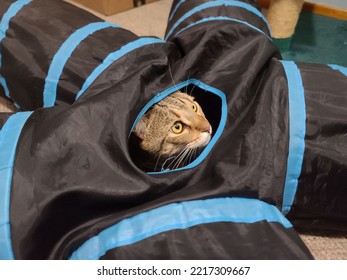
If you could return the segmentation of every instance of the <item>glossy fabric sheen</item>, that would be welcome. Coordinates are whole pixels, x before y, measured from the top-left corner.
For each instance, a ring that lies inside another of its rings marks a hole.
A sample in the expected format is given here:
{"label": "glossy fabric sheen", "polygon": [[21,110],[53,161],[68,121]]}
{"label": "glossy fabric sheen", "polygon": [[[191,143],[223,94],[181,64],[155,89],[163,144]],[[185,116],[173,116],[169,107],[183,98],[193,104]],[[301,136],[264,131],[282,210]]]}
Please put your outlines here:
{"label": "glossy fabric sheen", "polygon": [[[21,7],[11,19],[9,23],[9,30],[4,38],[1,42],[1,47],[2,61],[1,74],[6,81],[8,88],[8,94],[23,110],[32,110],[43,105],[43,95],[45,82],[52,60],[62,45],[71,35],[74,29],[79,29],[93,22],[101,22],[101,20],[84,11],[84,17],[75,17],[76,12],[81,10],[69,5],[70,9],[66,9],[66,4],[59,1],[47,1],[37,0],[29,2],[27,5]],[[78,82],[78,76],[83,74],[84,70],[75,71],[74,79]],[[78,60],[87,70],[90,59],[83,61]],[[18,5],[17,3],[24,1],[13,1],[5,0],[1,2],[13,2],[12,6]],[[92,61],[99,63],[98,59],[94,56]],[[41,37],[43,40],[35,40],[31,38]],[[63,20],[57,15],[64,15]],[[17,73],[18,65],[22,65]],[[15,58],[17,63],[12,60]],[[31,55],[37,53],[37,55]]]}
{"label": "glossy fabric sheen", "polygon": [[[252,259],[259,260],[268,260],[279,259],[283,260],[304,259],[311,259],[313,258],[307,249],[296,250],[295,247],[304,245],[293,228],[284,228],[281,224],[264,221],[260,221],[255,223],[240,223],[220,222],[199,224],[190,228],[185,230],[178,229],[164,232],[145,239],[140,242],[125,246],[114,248],[101,257],[102,260],[125,260],[129,259],[144,260],[172,259],[185,260],[212,260],[225,259],[248,260]],[[247,240],[247,242],[235,242],[241,240]],[[286,244],[286,247],[278,246],[280,244]]]}
{"label": "glossy fabric sheen", "polygon": [[147,45],[154,44],[163,43],[165,42],[160,39],[156,38],[140,38],[123,46],[122,48],[114,52],[109,54],[105,59],[91,74],[86,80],[81,89],[77,94],[76,96],[76,100],[80,98],[81,96],[98,77],[103,72],[114,62],[132,51]]}
{"label": "glossy fabric sheen", "polygon": [[[5,14],[3,14],[0,24],[0,45],[2,41],[6,36],[6,33],[9,27],[9,23],[10,21],[23,7],[31,2],[31,0],[19,0],[21,1],[16,1],[12,3]],[[5,94],[8,98],[9,96],[9,92],[7,84],[5,79],[1,76],[0,77],[0,83],[4,89]],[[1,48],[0,49],[0,70],[2,65],[2,61]]]}
{"label": "glossy fabric sheen", "polygon": [[262,31],[256,27],[255,27],[244,21],[241,21],[236,19],[225,17],[212,17],[208,18],[205,18],[196,22],[192,23],[185,27],[179,30],[176,34],[177,35],[182,32],[183,32],[187,29],[191,28],[199,24],[200,24],[212,21],[217,21],[221,22],[226,21],[232,21],[246,25],[252,28],[261,33],[262,33],[270,39],[268,40],[272,40],[269,36]]}
{"label": "glossy fabric sheen", "polygon": [[273,206],[257,200],[238,198],[218,198],[206,200],[193,201],[171,204],[142,213],[111,226],[86,242],[72,254],[71,259],[98,259],[104,255],[107,251],[121,246],[130,245],[163,232],[178,229],[186,229],[201,224],[222,222],[239,223],[254,223],[265,220],[270,223],[273,222],[279,223],[285,228],[292,228],[291,224],[282,216],[278,209]]}
{"label": "glossy fabric sheen", "polygon": [[186,26],[197,22],[202,18],[206,19],[210,17],[227,17],[234,20],[246,23],[251,26],[260,30],[264,33],[270,35],[270,30],[267,22],[263,15],[258,11],[254,4],[247,3],[240,1],[210,1],[192,0],[181,4],[175,12],[172,20],[168,22],[166,39],[171,39],[179,32],[188,27]]}
{"label": "glossy fabric sheen", "polygon": [[249,11],[253,13],[262,19],[263,19],[265,23],[266,21],[265,17],[261,14],[261,12],[252,6],[244,3],[240,1],[230,1],[216,0],[218,1],[214,1],[208,2],[196,7],[185,14],[178,20],[176,22],[172,27],[167,33],[165,38],[168,39],[180,23],[181,23],[185,20],[190,17],[194,14],[202,10],[218,6],[233,6],[248,10]]}
{"label": "glossy fabric sheen", "polygon": [[30,112],[21,112],[15,114],[10,117],[0,131],[0,259],[14,259],[13,251],[11,245],[10,222],[9,212],[10,206],[10,197],[12,176],[15,157],[16,146],[22,129],[26,121],[32,113]]}
{"label": "glossy fabric sheen", "polygon": [[47,76],[45,80],[45,85],[43,95],[44,99],[43,104],[44,107],[50,107],[54,106],[56,100],[57,88],[60,76],[67,61],[70,57],[72,53],[83,40],[98,30],[110,27],[119,28],[119,26],[110,23],[102,22],[98,22],[89,24],[75,31],[62,45],[54,57],[51,63]]}
{"label": "glossy fabric sheen", "polygon": [[347,220],[346,212],[347,190],[346,186],[347,174],[347,151],[346,147],[347,139],[347,129],[346,125],[347,111],[346,106],[347,98],[346,94],[347,82],[346,76],[339,69],[333,70],[330,66],[302,63],[298,63],[305,92],[306,116],[306,130],[304,155],[301,174],[298,180],[297,192],[289,216],[296,225],[307,228],[330,228],[346,230]]}
{"label": "glossy fabric sheen", "polygon": [[298,183],[298,178],[301,173],[303,157],[305,147],[306,121],[306,113],[304,91],[301,76],[299,70],[294,62],[281,61],[287,76],[288,84],[290,126],[289,143],[289,150],[287,168],[287,172],[284,190],[282,212],[286,215],[290,210],[295,197]]}
{"label": "glossy fabric sheen", "polygon": [[[288,201],[285,189],[287,174],[291,174],[289,160],[293,124],[291,106],[290,79],[262,18],[246,9],[241,5],[213,7],[196,12],[179,23],[167,42],[151,37],[141,38],[122,28],[106,27],[72,41],[73,47],[61,61],[56,89],[56,106],[36,110],[30,115],[20,133],[16,147],[11,187],[9,217],[13,255],[17,259],[67,259],[84,244],[114,225],[170,205],[215,199],[239,198],[260,201],[273,208],[291,207],[288,215],[294,223],[304,220],[306,224],[316,223],[324,215],[325,221],[333,221],[343,227],[347,211],[345,203],[346,188],[338,182],[345,182],[344,134],[346,76],[329,66],[295,63],[301,76],[306,108],[306,130],[301,173],[296,172],[297,186],[291,189]],[[45,82],[54,58],[71,38],[90,24],[101,20],[63,1],[35,0],[24,7],[11,19],[7,36],[1,41],[2,61],[2,74],[8,85],[10,97],[25,110],[42,107]],[[294,230],[274,221],[261,220],[265,213],[263,208],[254,214],[258,221],[244,225],[250,214],[246,210],[238,213],[239,221],[204,224],[161,232],[135,243],[105,250],[96,257],[138,256],[135,251],[149,253],[142,258],[157,256],[160,251],[168,258],[183,258],[187,256],[184,243],[191,239],[199,228],[209,240],[207,248],[216,248],[201,256],[214,258],[261,257],[305,259],[313,258]],[[175,90],[175,86],[192,93],[203,109],[212,126],[214,134],[210,143],[197,159],[185,168],[173,172],[145,173],[134,164],[129,145],[129,135],[133,126],[147,108]],[[196,7],[212,2],[203,0],[174,1],[173,8],[180,3],[168,25],[168,31],[185,15]],[[240,246],[230,246],[235,251],[219,255],[217,251],[231,242]],[[192,252],[192,257],[205,250],[205,243],[195,243],[197,250]],[[0,10],[5,14],[12,1],[0,1]],[[246,253],[247,246],[257,245],[257,250]],[[254,1],[237,1],[251,6],[256,7]],[[158,246],[156,253],[148,248],[154,244]],[[178,242],[167,245],[173,235]],[[251,232],[262,232],[257,240]],[[111,239],[106,238],[100,246],[106,245]],[[167,254],[169,247],[178,254]],[[267,244],[271,235],[272,246],[260,245]],[[313,98],[317,91],[321,98]],[[221,228],[228,230],[224,236]],[[318,188],[324,195],[317,195]]]}

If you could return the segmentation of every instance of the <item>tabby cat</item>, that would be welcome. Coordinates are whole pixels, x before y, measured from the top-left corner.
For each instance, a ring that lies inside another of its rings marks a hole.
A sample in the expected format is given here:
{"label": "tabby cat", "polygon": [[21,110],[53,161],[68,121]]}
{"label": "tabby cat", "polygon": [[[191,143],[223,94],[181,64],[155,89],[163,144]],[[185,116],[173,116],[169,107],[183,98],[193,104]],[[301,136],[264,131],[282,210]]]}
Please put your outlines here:
{"label": "tabby cat", "polygon": [[212,128],[209,122],[206,118],[202,109],[192,96],[182,92],[177,91],[153,106],[139,121],[132,132],[133,139],[131,141],[132,156],[138,166],[146,171],[160,171],[170,169],[176,169],[186,165],[192,161],[196,155],[197,150],[207,145],[211,138],[212,132]]}

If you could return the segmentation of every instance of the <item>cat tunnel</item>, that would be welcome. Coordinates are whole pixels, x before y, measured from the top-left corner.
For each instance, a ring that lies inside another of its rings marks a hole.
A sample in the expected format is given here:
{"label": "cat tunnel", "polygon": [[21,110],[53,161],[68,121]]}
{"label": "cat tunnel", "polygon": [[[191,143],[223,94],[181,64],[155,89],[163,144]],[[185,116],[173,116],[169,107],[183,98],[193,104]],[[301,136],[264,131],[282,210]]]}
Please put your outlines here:
{"label": "cat tunnel", "polygon": [[[344,185],[347,177],[346,122],[346,68],[335,65],[321,65],[283,61],[273,43],[267,22],[258,9],[255,1],[209,1],[197,0],[173,2],[164,41],[153,37],[139,37],[117,25],[107,23],[63,1],[47,0],[0,1],[0,69],[3,94],[12,100],[22,111],[12,114],[1,114],[0,149],[0,259],[311,259],[312,255],[299,237],[293,226],[308,228],[325,228],[346,230],[347,190]],[[146,173],[133,162],[129,145],[129,133],[138,120],[150,107],[178,89],[192,92],[205,111],[214,131],[211,141],[194,161],[183,168]]]}

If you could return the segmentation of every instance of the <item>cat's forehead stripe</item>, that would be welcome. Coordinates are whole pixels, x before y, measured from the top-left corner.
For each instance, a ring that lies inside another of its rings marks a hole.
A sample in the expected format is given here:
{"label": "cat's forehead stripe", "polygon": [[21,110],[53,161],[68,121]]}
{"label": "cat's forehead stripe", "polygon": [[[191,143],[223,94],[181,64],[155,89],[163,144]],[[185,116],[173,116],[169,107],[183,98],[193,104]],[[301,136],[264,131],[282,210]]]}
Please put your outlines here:
{"label": "cat's forehead stripe", "polygon": [[176,98],[176,100],[182,102],[185,106],[186,103],[181,99],[183,98]]}
{"label": "cat's forehead stripe", "polygon": [[171,105],[175,105],[180,108],[184,108],[188,106],[193,103],[193,98],[182,93],[177,93],[171,96],[170,101]]}
{"label": "cat's forehead stripe", "polygon": [[190,102],[193,102],[194,99],[195,98],[187,94],[182,94],[184,93],[180,94],[178,98],[182,100],[186,100]]}
{"label": "cat's forehead stripe", "polygon": [[183,109],[187,107],[187,101],[183,100],[182,98],[174,97],[169,96],[168,98],[163,100],[161,103],[164,105],[164,104],[168,107],[179,109]]}
{"label": "cat's forehead stripe", "polygon": [[170,112],[178,118],[180,117],[180,113],[179,115],[175,110],[170,109]]}
{"label": "cat's forehead stripe", "polygon": [[183,108],[180,106],[175,106],[172,104],[165,104],[162,102],[157,104],[156,103],[156,107],[166,114],[167,115],[168,111],[169,112],[175,116],[179,118],[180,117],[179,113],[178,113],[173,109],[179,110]]}
{"label": "cat's forehead stripe", "polygon": [[193,103],[193,100],[188,98],[179,98],[180,101],[186,104],[186,102],[184,100],[188,101],[189,103]]}

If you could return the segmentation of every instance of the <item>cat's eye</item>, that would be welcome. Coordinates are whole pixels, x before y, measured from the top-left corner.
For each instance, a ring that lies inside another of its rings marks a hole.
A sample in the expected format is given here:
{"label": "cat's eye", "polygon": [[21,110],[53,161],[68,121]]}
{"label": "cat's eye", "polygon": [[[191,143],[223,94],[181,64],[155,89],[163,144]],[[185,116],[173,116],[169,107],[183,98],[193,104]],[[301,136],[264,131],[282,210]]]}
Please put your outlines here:
{"label": "cat's eye", "polygon": [[173,132],[177,134],[181,133],[183,130],[183,124],[180,122],[175,122],[171,129],[172,129]]}
{"label": "cat's eye", "polygon": [[194,103],[192,107],[195,112],[197,112],[198,108],[196,104],[195,105]]}

